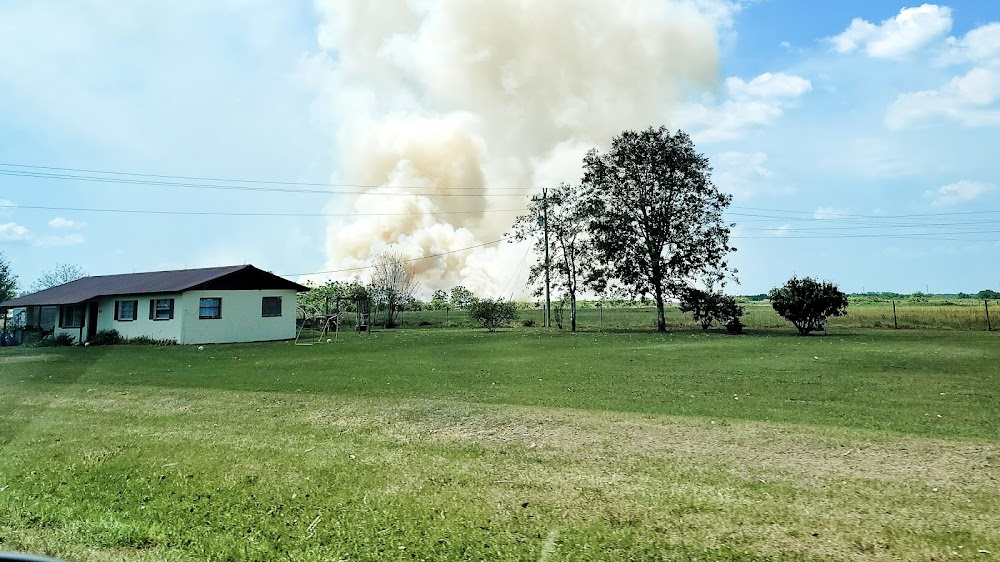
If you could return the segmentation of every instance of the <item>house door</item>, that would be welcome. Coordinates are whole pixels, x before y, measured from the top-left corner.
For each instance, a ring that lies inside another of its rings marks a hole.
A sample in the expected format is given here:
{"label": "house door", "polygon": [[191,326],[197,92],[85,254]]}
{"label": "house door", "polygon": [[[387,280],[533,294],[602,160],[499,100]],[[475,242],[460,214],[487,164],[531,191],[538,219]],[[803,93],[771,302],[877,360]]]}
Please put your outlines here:
{"label": "house door", "polygon": [[89,313],[87,319],[87,341],[91,341],[96,336],[97,330],[98,319],[99,303],[95,302],[91,302],[89,305]]}

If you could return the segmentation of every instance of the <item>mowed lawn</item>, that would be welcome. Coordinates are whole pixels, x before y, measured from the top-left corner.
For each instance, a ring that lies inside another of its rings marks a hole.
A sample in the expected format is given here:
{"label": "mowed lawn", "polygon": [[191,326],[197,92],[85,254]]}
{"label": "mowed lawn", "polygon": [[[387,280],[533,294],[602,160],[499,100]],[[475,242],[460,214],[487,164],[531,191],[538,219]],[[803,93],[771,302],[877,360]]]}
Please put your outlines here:
{"label": "mowed lawn", "polygon": [[467,330],[426,329],[340,335],[339,341],[308,346],[281,343],[216,346],[0,349],[0,548],[85,560],[984,560],[1000,555],[1000,333],[855,330],[803,338],[788,329],[734,337],[713,333],[563,333],[524,328],[496,334]]}

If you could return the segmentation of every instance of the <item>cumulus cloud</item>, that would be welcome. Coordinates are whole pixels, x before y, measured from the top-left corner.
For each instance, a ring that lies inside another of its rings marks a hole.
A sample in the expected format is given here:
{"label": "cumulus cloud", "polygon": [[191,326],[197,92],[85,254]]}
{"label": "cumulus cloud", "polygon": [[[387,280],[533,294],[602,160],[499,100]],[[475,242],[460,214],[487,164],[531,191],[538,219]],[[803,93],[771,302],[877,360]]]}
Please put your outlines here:
{"label": "cumulus cloud", "polygon": [[55,229],[80,229],[86,227],[86,223],[63,218],[61,217],[55,217],[48,222],[48,227]]}
{"label": "cumulus cloud", "polygon": [[950,31],[952,24],[951,11],[949,7],[930,4],[924,4],[918,7],[902,8],[897,16],[884,20],[879,26],[861,18],[855,18],[847,29],[839,35],[829,38],[834,50],[839,53],[848,53],[863,49],[868,56],[875,58],[902,58],[914,53]]}
{"label": "cumulus cloud", "polygon": [[936,190],[929,190],[925,192],[925,197],[932,199],[931,205],[936,206],[948,206],[971,201],[981,197],[986,194],[996,189],[994,185],[987,183],[963,180],[952,184],[946,185]]}
{"label": "cumulus cloud", "polygon": [[15,202],[5,199],[0,199],[0,216],[4,216],[13,214],[13,211],[16,206]]}
{"label": "cumulus cloud", "polygon": [[[718,28],[728,26],[736,3],[717,0],[680,1],[644,0],[610,4],[601,0],[549,0],[545,2],[444,0],[434,2],[346,0],[320,0],[318,38],[326,53],[306,59],[302,70],[321,90],[316,114],[335,134],[342,172],[335,180],[377,186],[360,195],[331,202],[338,210],[351,209],[360,215],[353,221],[332,221],[327,227],[327,269],[336,270],[365,265],[378,253],[389,249],[413,261],[425,289],[446,288],[461,281],[479,294],[492,294],[505,286],[523,258],[525,249],[506,244],[462,251],[500,238],[510,227],[519,208],[538,186],[580,181],[581,157],[587,148],[604,145],[624,128],[643,128],[665,122],[690,90],[711,88],[717,78]],[[392,217],[360,216],[371,211],[398,213]]]}
{"label": "cumulus cloud", "polygon": [[31,234],[30,230],[22,225],[12,222],[0,224],[0,240],[9,241],[19,241],[28,240],[31,238]]}
{"label": "cumulus cloud", "polygon": [[968,73],[954,78],[946,84],[937,89],[900,94],[889,107],[885,119],[886,126],[894,131],[930,121],[945,120],[956,122],[967,127],[1000,125],[1000,68],[973,68]]}
{"label": "cumulus cloud", "polygon": [[805,78],[780,72],[761,74],[748,82],[738,77],[730,77],[725,80],[726,101],[716,105],[710,97],[701,103],[691,104],[679,111],[677,118],[681,126],[694,131],[692,135],[696,142],[714,142],[737,139],[753,128],[768,125],[782,116],[787,108],[794,106],[798,99],[812,89],[812,83]]}
{"label": "cumulus cloud", "polygon": [[961,38],[951,37],[947,39],[946,51],[941,55],[939,62],[946,64],[961,64],[971,62],[994,62],[1000,55],[1000,22],[994,22],[972,29]]}

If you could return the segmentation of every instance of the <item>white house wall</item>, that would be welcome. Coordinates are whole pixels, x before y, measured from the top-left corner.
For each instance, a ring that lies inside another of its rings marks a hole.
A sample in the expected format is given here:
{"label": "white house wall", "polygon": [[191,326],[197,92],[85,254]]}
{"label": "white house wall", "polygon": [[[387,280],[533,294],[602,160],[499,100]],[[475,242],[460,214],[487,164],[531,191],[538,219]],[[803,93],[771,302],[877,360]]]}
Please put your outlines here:
{"label": "white house wall", "polygon": [[[182,318],[183,334],[179,341],[186,344],[245,342],[291,339],[295,338],[296,306],[296,291],[286,290],[195,291],[188,291],[183,294],[184,299],[175,302],[175,317]],[[222,298],[221,319],[199,319],[200,298]],[[282,315],[274,317],[262,317],[262,297],[282,297]]]}
{"label": "white house wall", "polygon": [[[180,313],[183,297],[179,294],[157,294],[153,295],[134,295],[103,298],[99,300],[99,310],[97,327],[98,331],[113,329],[118,331],[123,337],[130,338],[144,336],[156,339],[171,339],[181,342],[183,331],[183,319]],[[149,320],[149,312],[150,300],[175,298],[174,309],[174,318],[169,320]],[[115,301],[131,301],[138,301],[136,316],[134,321],[121,321],[114,319]]]}

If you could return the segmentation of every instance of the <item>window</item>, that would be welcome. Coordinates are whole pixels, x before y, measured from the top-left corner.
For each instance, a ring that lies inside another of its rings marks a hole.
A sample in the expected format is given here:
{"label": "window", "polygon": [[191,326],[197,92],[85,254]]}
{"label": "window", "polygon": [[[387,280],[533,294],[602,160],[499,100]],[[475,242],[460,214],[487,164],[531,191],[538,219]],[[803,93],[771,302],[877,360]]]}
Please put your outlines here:
{"label": "window", "polygon": [[200,298],[199,319],[216,319],[221,318],[221,306],[222,298]]}
{"label": "window", "polygon": [[136,320],[137,316],[138,301],[134,300],[130,300],[126,301],[115,301],[115,311],[114,318],[118,321],[132,321]]}
{"label": "window", "polygon": [[262,297],[262,317],[278,317],[282,315],[282,298],[280,296]]}
{"label": "window", "polygon": [[174,299],[150,299],[149,319],[153,320],[171,320],[174,316]]}
{"label": "window", "polygon": [[59,314],[59,324],[61,328],[78,328],[82,327],[84,319],[84,307],[81,305],[73,305],[69,306],[61,306]]}

